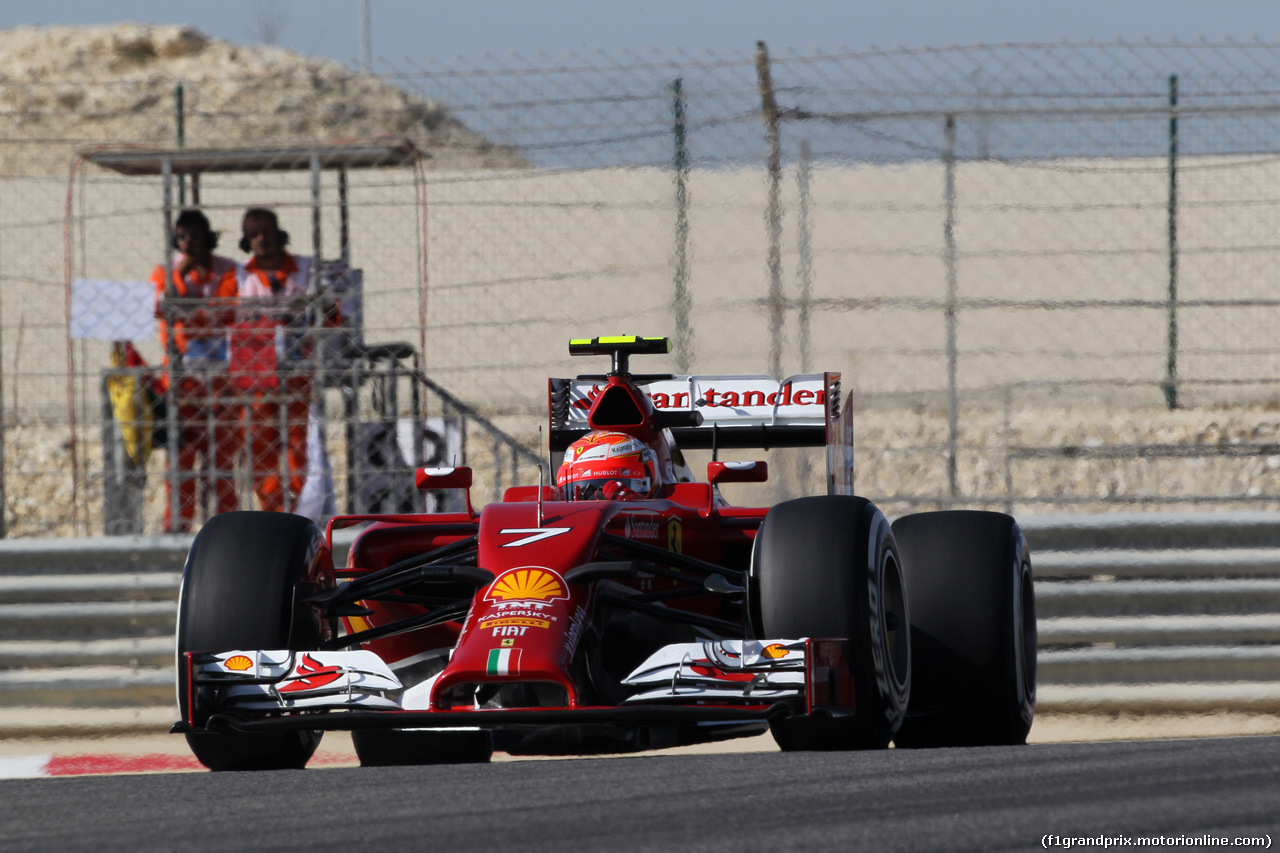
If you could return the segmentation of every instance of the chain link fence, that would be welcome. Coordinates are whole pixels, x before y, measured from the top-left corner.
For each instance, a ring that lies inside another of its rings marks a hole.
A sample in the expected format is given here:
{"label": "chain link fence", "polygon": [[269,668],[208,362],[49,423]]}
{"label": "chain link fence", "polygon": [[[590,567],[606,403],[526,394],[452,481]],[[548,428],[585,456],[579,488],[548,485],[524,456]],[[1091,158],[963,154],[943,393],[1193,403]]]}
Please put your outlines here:
{"label": "chain link fence", "polygon": [[[61,98],[15,117],[0,140],[0,351],[4,352],[5,508],[9,536],[102,533],[118,504],[111,465],[120,471],[121,422],[105,386],[113,348],[110,340],[70,335],[74,283],[143,281],[167,254],[166,208],[170,215],[196,201],[223,234],[220,252],[244,261],[234,249],[244,208],[271,206],[294,239],[294,250],[361,271],[362,346],[389,346],[331,371],[352,377],[312,391],[339,511],[359,506],[362,483],[415,461],[379,468],[361,423],[386,441],[403,419],[413,435],[455,422],[445,455],[463,457],[477,468],[482,501],[514,482],[536,482],[547,378],[596,370],[565,356],[568,337],[639,332],[671,335],[678,348],[645,371],[772,374],[841,370],[858,407],[858,489],[892,510],[984,505],[1018,512],[1126,507],[1280,505],[1280,46],[1263,43],[996,45],[911,52],[594,55],[582,58],[380,68],[373,79],[351,73],[321,95],[289,95],[256,113],[250,69],[211,79],[183,77],[181,114],[176,83],[76,82],[79,103],[99,106],[59,135],[47,130]],[[277,147],[313,152],[356,132],[365,141],[410,139],[424,158],[368,169],[173,173],[167,207],[162,176],[124,175],[94,163],[93,147]],[[171,447],[148,461],[126,529],[160,530]],[[788,461],[764,501],[813,490],[820,461],[799,455]],[[246,441],[231,455],[239,505],[254,505]],[[158,336],[130,336],[142,361],[161,364]],[[286,93],[316,91],[313,78],[276,82]]]}

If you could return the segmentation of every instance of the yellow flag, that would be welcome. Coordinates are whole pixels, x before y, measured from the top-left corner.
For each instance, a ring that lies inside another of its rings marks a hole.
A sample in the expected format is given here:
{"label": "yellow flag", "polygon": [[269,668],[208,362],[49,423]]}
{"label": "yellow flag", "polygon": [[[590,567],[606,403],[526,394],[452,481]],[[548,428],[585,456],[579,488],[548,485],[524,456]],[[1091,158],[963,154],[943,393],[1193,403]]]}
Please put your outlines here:
{"label": "yellow flag", "polygon": [[[151,408],[144,398],[143,388],[136,374],[122,370],[111,374],[106,379],[107,391],[127,454],[136,465],[145,466],[151,453],[153,423]],[[111,368],[126,368],[124,345],[120,342],[113,342],[110,358]]]}

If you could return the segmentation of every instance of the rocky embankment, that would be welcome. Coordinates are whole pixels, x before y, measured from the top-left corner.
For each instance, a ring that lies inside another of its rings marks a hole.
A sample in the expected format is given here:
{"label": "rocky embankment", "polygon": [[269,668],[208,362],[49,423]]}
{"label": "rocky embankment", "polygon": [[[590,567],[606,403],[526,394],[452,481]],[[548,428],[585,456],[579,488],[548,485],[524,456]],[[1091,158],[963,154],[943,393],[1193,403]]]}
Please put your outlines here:
{"label": "rocky embankment", "polygon": [[208,37],[192,27],[135,24],[92,26],[27,26],[0,31],[0,109],[7,118],[0,130],[0,174],[64,174],[74,152],[98,144],[136,143],[154,145],[159,140],[176,143],[175,86],[183,84],[185,144],[189,147],[283,144],[408,138],[432,153],[429,169],[514,168],[525,164],[517,152],[488,142],[453,116],[446,106],[373,75],[365,75],[334,61],[307,57],[281,47],[237,44]]}

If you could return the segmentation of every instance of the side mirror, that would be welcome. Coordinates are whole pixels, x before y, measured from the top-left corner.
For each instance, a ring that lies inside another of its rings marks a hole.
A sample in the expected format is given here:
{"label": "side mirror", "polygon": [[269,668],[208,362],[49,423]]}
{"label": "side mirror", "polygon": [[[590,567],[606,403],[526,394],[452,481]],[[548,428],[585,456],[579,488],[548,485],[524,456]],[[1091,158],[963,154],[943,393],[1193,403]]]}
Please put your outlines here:
{"label": "side mirror", "polygon": [[768,478],[768,463],[763,461],[731,462],[714,461],[708,464],[708,480],[713,485],[724,483],[742,483],[765,482]]}
{"label": "side mirror", "polygon": [[469,489],[473,483],[472,469],[467,466],[452,467],[422,468],[415,470],[415,482],[418,489],[423,490],[458,489]]}
{"label": "side mirror", "polygon": [[469,492],[473,479],[472,469],[466,465],[456,467],[420,468],[415,471],[415,484],[419,490],[463,489],[467,491],[466,498],[467,514],[474,515]]}

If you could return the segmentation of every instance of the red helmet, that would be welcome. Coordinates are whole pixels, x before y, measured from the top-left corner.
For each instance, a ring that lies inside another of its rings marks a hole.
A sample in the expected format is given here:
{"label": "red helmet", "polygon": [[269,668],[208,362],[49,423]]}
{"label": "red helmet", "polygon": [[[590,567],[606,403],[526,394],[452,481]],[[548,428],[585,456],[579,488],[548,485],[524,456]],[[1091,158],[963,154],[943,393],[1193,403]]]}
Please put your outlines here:
{"label": "red helmet", "polygon": [[592,432],[571,444],[557,473],[556,482],[565,500],[597,500],[636,496],[653,497],[660,485],[657,469],[656,455],[652,449],[636,438],[618,432]]}

